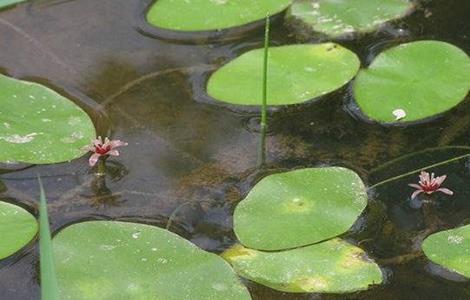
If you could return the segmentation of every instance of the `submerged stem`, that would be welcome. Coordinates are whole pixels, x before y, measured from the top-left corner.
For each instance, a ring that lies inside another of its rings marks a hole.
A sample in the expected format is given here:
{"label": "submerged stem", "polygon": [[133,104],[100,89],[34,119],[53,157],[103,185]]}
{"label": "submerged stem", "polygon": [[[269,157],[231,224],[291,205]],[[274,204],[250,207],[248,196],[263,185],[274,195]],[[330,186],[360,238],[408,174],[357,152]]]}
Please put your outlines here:
{"label": "submerged stem", "polygon": [[425,166],[421,168],[396,176],[393,177],[379,182],[369,187],[369,189],[371,189],[382,185],[391,182],[398,180],[403,178],[417,173],[424,170],[444,165],[453,162],[460,160],[464,158],[470,157],[470,153],[463,155],[437,163],[431,165]]}

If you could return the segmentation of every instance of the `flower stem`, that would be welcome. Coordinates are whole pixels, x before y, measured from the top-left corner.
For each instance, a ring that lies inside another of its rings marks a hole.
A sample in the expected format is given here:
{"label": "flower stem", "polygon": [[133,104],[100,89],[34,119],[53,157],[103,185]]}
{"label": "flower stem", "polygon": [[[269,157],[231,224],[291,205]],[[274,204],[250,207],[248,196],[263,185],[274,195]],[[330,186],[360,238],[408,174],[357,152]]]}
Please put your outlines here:
{"label": "flower stem", "polygon": [[107,157],[101,157],[98,162],[98,169],[96,175],[99,176],[105,176],[106,174],[106,161]]}
{"label": "flower stem", "polygon": [[417,169],[394,177],[381,181],[369,187],[369,189],[372,189],[390,182],[392,182],[403,178],[417,173],[424,170],[444,165],[460,160],[464,158],[470,157],[470,153],[467,154],[459,156],[440,162]]}

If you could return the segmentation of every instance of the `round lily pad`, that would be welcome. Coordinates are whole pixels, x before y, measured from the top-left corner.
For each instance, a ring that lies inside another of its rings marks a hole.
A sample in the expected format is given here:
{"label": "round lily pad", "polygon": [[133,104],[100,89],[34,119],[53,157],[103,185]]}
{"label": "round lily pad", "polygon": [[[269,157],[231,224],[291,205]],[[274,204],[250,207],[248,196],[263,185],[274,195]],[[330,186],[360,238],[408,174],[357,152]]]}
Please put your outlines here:
{"label": "round lily pad", "polygon": [[466,277],[470,279],[470,224],[456,229],[439,232],[431,235],[424,240],[422,247],[425,254],[429,259],[437,264]]}
{"label": "round lily pad", "polygon": [[346,293],[366,289],[371,285],[382,283],[382,273],[379,267],[372,260],[368,259],[363,250],[340,239],[336,238],[319,244],[296,249],[278,252],[265,252],[249,249],[237,244],[222,254],[225,259],[230,262],[239,275],[250,280],[280,291],[300,293]]}
{"label": "round lily pad", "polygon": [[297,247],[315,243],[337,236],[347,231],[354,223],[367,205],[367,195],[365,186],[358,175],[351,170],[339,167],[330,167],[326,168],[317,168],[301,169],[283,173],[273,174],[262,179],[237,206],[234,213],[234,230],[241,243],[248,247],[263,250],[279,250]]}
{"label": "round lily pad", "polygon": [[1,237],[0,244],[0,259],[6,258],[18,251],[30,242],[36,235],[38,228],[37,222],[34,216],[24,209],[18,206],[4,202],[0,202],[0,233]]}
{"label": "round lily pad", "polygon": [[235,1],[231,0],[158,0],[152,5],[147,13],[147,21],[154,26],[160,28],[178,31],[206,31],[217,30],[235,27],[251,23],[265,18],[267,14],[274,15],[286,9],[290,4],[292,0],[239,0]]}
{"label": "round lily pad", "polygon": [[46,87],[36,83],[23,81],[0,75],[0,149],[0,162],[19,162],[37,164],[57,163],[71,160],[84,154],[81,148],[88,144],[90,140],[96,137],[95,129],[90,118],[82,109],[66,98]]}
{"label": "round lily pad", "polygon": [[[360,66],[360,61],[354,53],[334,43],[322,43],[324,44],[292,45],[269,48],[267,95],[268,105],[281,105],[301,103],[336,90],[350,81],[356,74]],[[207,90],[210,96],[224,102],[241,105],[262,105],[262,94],[264,49],[257,49],[245,53],[216,71],[209,79]]]}
{"label": "round lily pad", "polygon": [[219,256],[204,251],[175,234],[157,227],[141,224],[112,221],[90,221],[72,225],[59,232],[53,240],[55,263],[60,295],[60,299],[115,300],[125,299],[206,300],[231,299],[236,300],[251,299],[249,294],[229,265]]}
{"label": "round lily pad", "polygon": [[329,36],[336,37],[355,32],[368,32],[376,30],[379,26],[388,21],[405,16],[414,6],[407,0],[303,0],[295,0],[288,12],[287,18],[295,21],[300,22],[301,26],[306,27]]}
{"label": "round lily pad", "polygon": [[[364,114],[371,119],[381,122],[415,121],[431,117],[449,110],[461,102],[466,96],[470,88],[470,59],[462,50],[445,42],[433,41],[418,41],[397,46],[382,53],[376,58],[368,68],[360,71],[354,85],[354,96],[357,103]],[[401,118],[397,119],[397,111],[403,113]]]}

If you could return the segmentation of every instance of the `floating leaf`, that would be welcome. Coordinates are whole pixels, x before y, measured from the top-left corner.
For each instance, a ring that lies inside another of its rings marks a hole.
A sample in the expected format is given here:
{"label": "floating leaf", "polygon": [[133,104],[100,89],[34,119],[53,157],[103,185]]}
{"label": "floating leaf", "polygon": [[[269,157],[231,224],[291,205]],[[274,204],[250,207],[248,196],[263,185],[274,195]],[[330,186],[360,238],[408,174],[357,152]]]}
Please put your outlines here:
{"label": "floating leaf", "polygon": [[152,25],[156,27],[178,31],[204,31],[217,30],[240,26],[264,19],[268,13],[271,15],[277,14],[287,8],[290,4],[292,0],[239,0],[235,1],[229,0],[157,0],[150,8],[147,14],[147,21]]}
{"label": "floating leaf", "polygon": [[0,259],[8,257],[21,249],[33,239],[37,232],[38,228],[36,220],[33,215],[32,215],[24,209],[18,206],[4,202],[0,202],[0,234],[1,238],[0,243]]}
{"label": "floating leaf", "polygon": [[4,8],[8,6],[22,2],[24,2],[27,0],[0,0],[0,9]]}
{"label": "floating leaf", "polygon": [[385,22],[405,16],[414,6],[407,0],[303,0],[297,0],[292,5],[288,12],[287,17],[300,22],[302,26],[309,28],[314,31],[335,37],[354,32],[367,32],[374,31]]}
{"label": "floating leaf", "polygon": [[290,172],[274,174],[263,178],[237,206],[234,213],[234,230],[241,243],[250,248],[265,250],[279,250],[297,247],[322,241],[334,237],[347,231],[357,219],[367,205],[367,196],[364,184],[355,172],[341,167],[329,167],[327,168],[315,168],[295,170]]}
{"label": "floating leaf", "polygon": [[0,75],[0,149],[0,162],[20,162],[38,164],[54,163],[72,160],[83,155],[81,148],[89,143],[96,135],[93,124],[88,115],[83,110],[67,99],[50,89],[39,84],[19,80]]}
{"label": "floating leaf", "polygon": [[367,289],[370,285],[382,283],[382,273],[380,269],[374,262],[367,258],[363,250],[339,239],[336,238],[319,244],[296,249],[278,252],[264,252],[245,248],[240,245],[236,245],[222,254],[225,259],[230,262],[239,275],[256,282],[280,291],[304,293],[344,293]]}
{"label": "floating leaf", "polygon": [[[325,44],[293,45],[269,48],[267,105],[281,105],[301,103],[333,91],[348,83],[356,74],[360,65],[358,57],[352,52],[334,43],[323,43]],[[213,74],[208,83],[208,91],[209,95],[219,100],[233,104],[246,105],[261,105],[262,101],[263,67],[264,49],[256,49],[246,53],[225,65]]]}
{"label": "floating leaf", "polygon": [[397,46],[382,53],[372,62],[368,69],[361,70],[358,75],[354,87],[354,95],[357,103],[365,115],[374,120],[381,122],[393,122],[397,119],[393,112],[400,108],[407,115],[400,121],[415,121],[434,116],[452,108],[461,102],[466,96],[470,88],[470,60],[466,53],[454,46],[443,42],[435,41],[418,41]]}
{"label": "floating leaf", "polygon": [[462,227],[436,233],[431,235],[424,240],[422,248],[426,256],[432,261],[448,269],[464,276],[470,279],[470,224]]}
{"label": "floating leaf", "polygon": [[53,241],[56,268],[61,299],[85,299],[89,300],[120,299],[150,299],[181,300],[232,299],[236,300],[250,299],[249,293],[239,281],[236,275],[227,263],[217,255],[206,252],[171,232],[152,226],[140,224],[111,221],[91,221],[72,225],[59,232]]}

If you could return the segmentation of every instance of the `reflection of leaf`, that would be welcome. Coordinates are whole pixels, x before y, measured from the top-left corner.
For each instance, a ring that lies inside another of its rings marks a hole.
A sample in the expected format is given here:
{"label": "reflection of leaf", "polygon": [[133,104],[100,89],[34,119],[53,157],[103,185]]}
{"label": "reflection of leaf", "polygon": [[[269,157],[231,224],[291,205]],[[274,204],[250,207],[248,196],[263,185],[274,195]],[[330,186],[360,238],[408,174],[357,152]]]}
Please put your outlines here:
{"label": "reflection of leaf", "polygon": [[276,14],[284,10],[290,4],[291,0],[239,0],[235,1],[227,0],[191,0],[191,2],[180,0],[176,1],[170,0],[157,0],[151,7],[147,14],[147,20],[151,25],[162,28],[179,31],[203,31],[216,30],[239,26],[264,19],[268,13],[272,15]]}
{"label": "reflection of leaf", "polygon": [[424,252],[428,258],[432,261],[464,276],[470,279],[470,224],[462,227],[433,234],[426,238],[422,246]]}
{"label": "reflection of leaf", "polygon": [[48,300],[59,300],[58,293],[57,280],[54,266],[52,245],[47,206],[47,202],[42,183],[39,178],[40,194],[40,204],[39,208],[40,220],[39,224],[40,228],[40,256],[41,290],[41,299]]}
{"label": "reflection of leaf", "polygon": [[348,169],[337,167],[317,168],[295,170],[290,172],[274,174],[266,177],[256,184],[244,200],[239,203],[234,212],[234,230],[241,243],[248,247],[265,250],[279,250],[297,247],[322,241],[344,233],[352,226],[367,205],[367,196],[364,184],[356,173]]}
{"label": "reflection of leaf", "polygon": [[53,239],[54,252],[61,298],[66,299],[89,299],[157,299],[179,300],[230,299],[237,300],[250,299],[248,291],[241,284],[230,266],[217,256],[199,249],[193,244],[170,232],[157,227],[141,224],[111,221],[90,221],[72,225],[59,232]]}
{"label": "reflection of leaf", "polygon": [[14,161],[38,164],[44,164],[68,161],[83,155],[81,148],[89,143],[96,135],[93,123],[87,114],[79,107],[69,100],[52,90],[39,84],[23,81],[0,75],[0,120],[0,162]]}
{"label": "reflection of leaf", "polygon": [[380,268],[372,261],[367,258],[363,250],[337,238],[336,238],[319,244],[296,249],[278,252],[264,252],[245,248],[240,245],[236,245],[224,252],[221,256],[231,263],[239,275],[246,278],[280,291],[303,293],[344,293],[367,289],[370,285],[382,283],[382,274]]}
{"label": "reflection of leaf", "polygon": [[[382,53],[377,57],[368,68],[360,71],[354,85],[354,97],[361,110],[369,118],[384,123],[416,121],[435,116],[454,107],[464,99],[470,88],[470,59],[464,51],[450,44],[437,41],[418,41],[397,46]],[[397,122],[393,112],[399,108],[406,113],[406,117]]]}
{"label": "reflection of leaf", "polygon": [[[333,43],[325,43],[313,45],[292,45],[277,47],[270,47],[269,52],[267,92],[267,99],[268,105],[283,105],[299,103],[321,96],[338,89],[344,85],[356,75],[360,65],[359,59],[354,53],[343,47]],[[209,95],[221,101],[239,105],[258,105],[262,104],[263,79],[263,71],[264,49],[257,49],[248,52],[233,60],[214,73],[209,80],[207,88]]]}

